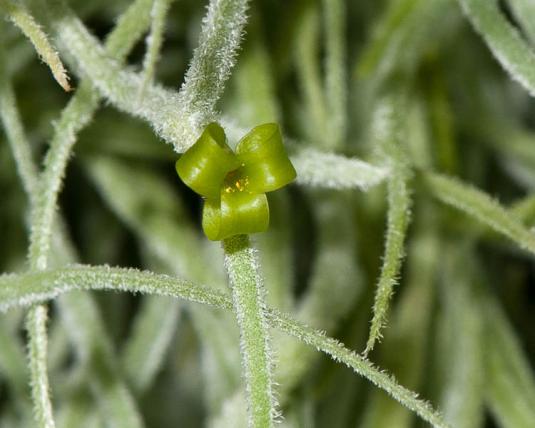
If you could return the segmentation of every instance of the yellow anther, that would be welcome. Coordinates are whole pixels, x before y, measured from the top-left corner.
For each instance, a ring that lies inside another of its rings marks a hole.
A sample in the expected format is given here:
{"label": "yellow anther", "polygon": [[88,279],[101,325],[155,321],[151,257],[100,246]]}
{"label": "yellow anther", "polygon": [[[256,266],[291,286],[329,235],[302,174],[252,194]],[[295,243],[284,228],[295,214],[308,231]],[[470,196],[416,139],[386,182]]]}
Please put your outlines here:
{"label": "yellow anther", "polygon": [[237,191],[241,192],[246,191],[249,181],[248,177],[244,177],[238,178],[236,173],[237,172],[233,171],[228,173],[225,182],[224,193],[233,193]]}

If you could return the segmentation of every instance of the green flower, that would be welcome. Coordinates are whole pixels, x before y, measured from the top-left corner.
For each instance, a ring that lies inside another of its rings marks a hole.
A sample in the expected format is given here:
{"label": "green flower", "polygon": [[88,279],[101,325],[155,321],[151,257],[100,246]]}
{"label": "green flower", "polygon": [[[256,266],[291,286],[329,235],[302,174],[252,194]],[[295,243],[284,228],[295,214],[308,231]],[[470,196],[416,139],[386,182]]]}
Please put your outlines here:
{"label": "green flower", "polygon": [[205,129],[203,133],[194,145],[184,153],[176,163],[176,169],[179,176],[186,185],[205,198],[202,222],[204,232],[210,240],[221,240],[235,235],[263,232],[267,230],[269,223],[269,208],[266,193],[281,188],[295,179],[296,172],[288,157],[283,145],[280,130],[277,124],[269,123],[255,127],[239,141],[235,152],[228,146],[225,133],[219,124],[211,123]]}

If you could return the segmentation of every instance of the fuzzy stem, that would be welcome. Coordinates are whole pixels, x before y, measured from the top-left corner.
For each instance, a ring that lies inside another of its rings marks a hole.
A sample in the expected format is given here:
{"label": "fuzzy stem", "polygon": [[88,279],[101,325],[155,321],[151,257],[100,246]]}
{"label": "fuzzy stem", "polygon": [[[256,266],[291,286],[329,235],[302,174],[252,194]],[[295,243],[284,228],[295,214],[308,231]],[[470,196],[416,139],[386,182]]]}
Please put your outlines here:
{"label": "fuzzy stem", "polygon": [[30,308],[26,318],[26,327],[29,337],[28,349],[30,374],[31,374],[31,385],[35,416],[38,426],[44,428],[55,428],[50,397],[50,392],[47,369],[47,336],[46,332],[47,310],[46,304],[39,304]]}
{"label": "fuzzy stem", "polygon": [[44,62],[48,65],[55,79],[65,91],[70,91],[69,79],[66,71],[60,59],[58,54],[50,43],[47,36],[35,19],[22,4],[8,0],[0,0],[0,9],[7,14],[9,18],[23,33],[31,42],[34,46],[36,51]]}
{"label": "fuzzy stem", "polygon": [[199,44],[195,51],[179,94],[179,105],[188,113],[191,128],[194,134],[199,134],[202,127],[215,117],[215,105],[222,94],[235,63],[245,25],[247,21],[248,0],[210,0],[199,38]]}
{"label": "fuzzy stem", "polygon": [[[4,68],[5,59],[3,55],[0,59],[0,113],[16,163],[22,183],[33,206],[35,202],[37,171],[32,159],[29,143],[26,138],[17,107],[13,88]],[[45,326],[47,317],[46,308],[43,306],[29,312],[26,327],[30,333],[29,338],[30,373],[31,377],[32,395],[34,402],[36,416],[41,426],[53,426],[52,409],[48,395],[48,381],[46,373],[47,345],[46,330]],[[3,350],[8,350],[10,346],[16,352],[16,343],[6,342],[7,336],[2,343]],[[23,359],[14,360],[13,363],[22,364]],[[18,371],[14,374],[20,374],[27,375],[24,371]],[[21,349],[20,354],[15,356],[23,356]],[[13,368],[18,366],[9,366]]]}
{"label": "fuzzy stem", "polygon": [[[46,266],[50,245],[53,225],[57,202],[68,162],[78,134],[91,120],[98,105],[99,98],[89,81],[83,80],[79,89],[62,112],[45,159],[45,168],[41,177],[41,182],[36,204],[32,214],[32,232],[30,238],[30,259],[36,259],[41,269]],[[125,19],[119,21],[118,30],[112,33],[106,43],[106,52],[119,62],[123,60],[139,34],[148,26],[148,19],[138,19],[139,29],[133,29]],[[141,1],[135,2],[131,11],[143,12],[149,4],[149,0]],[[125,34],[121,31],[123,27],[130,28],[129,34]],[[124,17],[132,17],[130,13]]]}
{"label": "fuzzy stem", "polygon": [[324,21],[326,41],[326,52],[325,67],[326,71],[325,90],[325,97],[329,112],[330,119],[328,124],[330,137],[323,142],[330,146],[329,148],[338,148],[345,141],[347,125],[347,115],[346,108],[348,91],[346,85],[347,76],[346,67],[345,22],[346,12],[345,2],[341,0],[323,0]]}
{"label": "fuzzy stem", "polygon": [[458,0],[466,16],[474,28],[481,36],[498,62],[510,74],[511,78],[519,83],[531,96],[535,96],[535,55],[516,26],[512,25],[505,15],[501,12],[500,3],[496,0]]}
{"label": "fuzzy stem", "polygon": [[[37,305],[29,310],[26,321],[26,326],[28,333],[28,351],[32,396],[36,421],[40,427],[50,428],[55,427],[52,412],[52,407],[49,392],[49,384],[47,372],[47,340],[46,331],[47,309],[45,305]],[[0,115],[7,131],[10,143],[17,165],[18,171],[23,179],[25,189],[30,195],[34,194],[36,172],[31,158],[31,154],[17,109],[13,89],[7,75],[2,55],[0,69],[0,93],[2,100],[0,104]],[[30,257],[30,266],[32,270],[39,269],[37,258]],[[30,200],[32,206],[36,197],[31,196]]]}
{"label": "fuzzy stem", "polygon": [[203,23],[199,45],[195,52],[179,94],[167,91],[156,85],[147,87],[141,104],[137,102],[143,76],[120,68],[117,62],[111,60],[102,47],[82,23],[65,5],[61,0],[55,0],[49,4],[54,12],[52,19],[58,38],[76,61],[81,70],[91,81],[101,94],[120,109],[147,120],[154,128],[158,135],[172,144],[178,153],[182,153],[194,143],[204,125],[215,118],[215,105],[222,93],[233,66],[245,23],[248,4],[247,0],[212,0]]}
{"label": "fuzzy stem", "polygon": [[150,33],[146,39],[146,53],[143,62],[143,73],[144,75],[138,96],[141,103],[144,92],[147,86],[153,83],[155,73],[156,65],[159,59],[160,52],[163,42],[163,34],[165,30],[165,22],[171,4],[173,0],[154,0],[151,12],[151,18],[152,20]]}
{"label": "fuzzy stem", "polygon": [[526,228],[513,212],[508,212],[501,204],[486,193],[456,178],[445,175],[429,172],[423,172],[421,176],[426,187],[430,194],[442,202],[462,212],[506,237],[510,239],[523,249],[535,255],[535,238],[529,229]]}
{"label": "fuzzy stem", "polygon": [[[98,97],[92,92],[90,83],[84,83],[63,112],[45,162],[45,167],[40,180],[36,183],[37,172],[33,166],[28,148],[21,126],[15,127],[16,133],[13,145],[18,148],[15,152],[20,172],[31,201],[32,209],[29,261],[31,270],[43,270],[47,268],[56,204],[69,156],[76,139],[77,132],[89,121],[98,104]],[[29,310],[26,326],[28,330],[31,383],[37,423],[42,427],[54,427],[47,370],[47,345],[46,328],[47,310],[45,305],[38,305]],[[108,40],[107,47],[115,48],[115,55],[120,59],[126,55],[125,47],[131,47],[130,39],[139,33],[130,28],[129,34],[124,34],[119,31]],[[138,10],[149,0],[139,0]],[[126,26],[127,22],[123,19],[118,29]],[[139,26],[144,27],[143,23],[136,19]],[[16,119],[14,123],[20,123]]]}
{"label": "fuzzy stem", "polygon": [[415,413],[434,427],[449,427],[441,415],[434,410],[430,404],[418,398],[417,394],[399,385],[393,377],[382,371],[378,370],[368,360],[345,347],[334,339],[326,336],[320,332],[316,331],[274,311],[270,311],[268,320],[270,325],[329,355],[334,360],[342,363],[353,369],[357,373],[365,377],[375,385],[380,387],[396,400]]}
{"label": "fuzzy stem", "polygon": [[311,5],[305,13],[300,24],[300,29],[299,36],[296,41],[296,68],[300,81],[301,89],[303,93],[304,103],[307,110],[307,115],[311,118],[309,138],[318,142],[326,143],[328,137],[328,117],[325,105],[325,94],[323,90],[322,81],[320,74],[320,67],[318,63],[318,57],[319,19],[317,6]]}
{"label": "fuzzy stem", "polygon": [[[87,266],[79,265],[55,270],[21,274],[0,275],[0,313],[15,307],[25,306],[52,299],[65,292],[76,290],[102,290],[125,291],[136,293],[145,293],[179,298],[227,310],[232,309],[232,303],[226,295],[209,287],[194,284],[179,278],[122,268],[111,268],[107,266]],[[286,315],[268,308],[265,313],[268,325],[282,331],[329,355],[336,361],[344,364],[382,389],[403,405],[414,412],[435,427],[448,427],[441,415],[426,402],[418,398],[417,394],[401,386],[391,376],[375,367],[367,360],[326,335],[321,331],[312,329]],[[251,252],[251,248],[247,246],[233,256],[247,252]]]}
{"label": "fuzzy stem", "polygon": [[405,130],[403,126],[403,117],[404,105],[402,93],[391,99],[385,99],[378,107],[375,113],[374,124],[374,130],[380,150],[391,172],[388,183],[388,203],[387,228],[383,262],[375,296],[370,332],[364,353],[366,356],[374,347],[376,342],[382,338],[382,329],[386,326],[388,312],[394,289],[398,282],[398,278],[404,255],[404,246],[408,227],[410,220],[411,199],[409,182],[412,176],[403,144],[405,136]]}
{"label": "fuzzy stem", "polygon": [[8,75],[6,54],[2,45],[0,48],[0,119],[7,136],[7,140],[14,157],[18,173],[25,191],[31,197],[33,196],[37,174],[36,168],[33,162],[31,151],[25,135],[14,92],[13,87]]}
{"label": "fuzzy stem", "polygon": [[258,272],[258,263],[253,249],[250,244],[248,236],[244,235],[239,235],[223,240],[223,246],[225,253],[225,264],[229,277],[234,308],[237,318],[240,331],[242,362],[244,369],[249,411],[249,425],[255,427],[269,427],[273,425],[273,419],[276,413],[272,390],[271,361],[271,354],[265,317],[265,292],[262,281]]}

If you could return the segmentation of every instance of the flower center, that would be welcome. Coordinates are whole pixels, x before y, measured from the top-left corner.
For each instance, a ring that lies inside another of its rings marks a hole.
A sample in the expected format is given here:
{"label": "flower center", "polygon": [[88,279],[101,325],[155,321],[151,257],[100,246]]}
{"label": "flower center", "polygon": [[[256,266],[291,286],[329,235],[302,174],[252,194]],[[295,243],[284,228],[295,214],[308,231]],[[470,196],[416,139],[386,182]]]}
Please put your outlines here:
{"label": "flower center", "polygon": [[246,176],[241,176],[237,170],[228,173],[225,178],[224,191],[227,193],[241,192],[245,191],[249,183],[249,178]]}

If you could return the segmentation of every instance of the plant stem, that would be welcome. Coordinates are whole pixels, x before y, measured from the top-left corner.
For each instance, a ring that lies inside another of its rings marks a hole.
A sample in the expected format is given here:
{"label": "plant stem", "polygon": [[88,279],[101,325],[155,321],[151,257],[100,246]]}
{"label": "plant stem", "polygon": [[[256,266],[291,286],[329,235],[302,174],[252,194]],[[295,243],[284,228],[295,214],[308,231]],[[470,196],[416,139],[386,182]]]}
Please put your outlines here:
{"label": "plant stem", "polygon": [[49,390],[49,385],[47,369],[47,336],[46,332],[47,310],[46,304],[39,304],[30,308],[26,318],[26,327],[29,337],[28,350],[30,367],[32,396],[34,405],[35,417],[39,427],[48,428],[55,428]]}
{"label": "plant stem", "polygon": [[172,143],[177,152],[182,153],[194,143],[203,127],[216,116],[215,105],[222,93],[235,61],[245,23],[248,4],[248,0],[211,0],[201,33],[199,45],[195,52],[179,94],[167,91],[159,86],[147,87],[143,97],[143,104],[138,103],[138,96],[143,80],[143,76],[120,68],[118,63],[110,60],[100,43],[91,35],[83,24],[60,0],[50,3],[55,15],[51,17],[58,38],[101,94],[120,109],[129,112],[148,121],[162,138]]}
{"label": "plant stem", "polygon": [[[186,112],[190,122],[185,125],[191,127],[193,134],[198,135],[202,127],[208,123],[215,116],[215,105],[221,96],[236,61],[237,55],[245,25],[247,21],[247,12],[250,0],[210,0],[199,38],[199,45],[195,50],[183,84],[180,90],[178,104]],[[193,144],[194,140],[186,143]]]}
{"label": "plant stem", "polygon": [[65,91],[70,91],[69,79],[66,71],[57,53],[51,44],[46,34],[39,25],[23,4],[9,0],[0,0],[0,8],[9,18],[23,33],[30,40],[40,57],[49,67],[55,79]]}
{"label": "plant stem", "polygon": [[323,142],[331,148],[339,148],[344,142],[346,137],[347,123],[347,74],[346,69],[345,20],[346,9],[345,2],[341,0],[323,0],[324,23],[326,34],[326,51],[325,68],[326,72],[325,87],[325,98],[329,111],[329,115],[330,119],[328,125],[330,138]]}
{"label": "plant stem", "polygon": [[331,356],[333,360],[341,362],[351,368],[357,373],[365,377],[375,385],[379,386],[393,398],[415,413],[434,427],[449,427],[441,415],[432,408],[430,404],[418,398],[417,394],[399,385],[392,376],[376,368],[368,360],[345,347],[336,340],[306,326],[274,311],[270,311],[268,320],[270,325]]}
{"label": "plant stem", "polygon": [[27,143],[25,134],[17,105],[13,86],[8,75],[6,54],[4,50],[4,46],[0,46],[0,119],[7,137],[7,141],[10,146],[23,187],[27,194],[31,197],[33,196],[37,174],[36,168],[33,162],[32,156],[29,144]]}
{"label": "plant stem", "polygon": [[273,421],[276,411],[272,392],[271,357],[265,314],[265,292],[262,281],[258,272],[258,264],[254,250],[250,244],[248,236],[244,235],[239,235],[223,240],[223,246],[225,253],[225,263],[231,285],[233,303],[240,331],[241,351],[245,377],[249,411],[249,424],[254,427],[269,427],[273,425]]}
{"label": "plant stem", "polygon": [[[222,293],[209,287],[199,285],[174,277],[129,269],[78,265],[60,269],[33,273],[0,275],[0,313],[13,308],[46,301],[66,292],[76,290],[102,290],[125,291],[175,297],[227,310],[231,309],[232,305],[230,299]],[[265,320],[270,327],[278,329],[331,356],[334,360],[344,364],[382,389],[403,405],[414,412],[435,427],[447,427],[440,414],[424,401],[418,398],[417,394],[399,385],[393,377],[375,367],[370,362],[319,330],[312,329],[284,314],[268,308],[265,313]],[[247,245],[240,251],[252,254],[252,249]],[[228,258],[238,258],[239,250]]]}
{"label": "plant stem", "polygon": [[[39,304],[30,308],[26,320],[26,327],[28,334],[28,353],[32,395],[36,420],[40,427],[53,428],[54,424],[51,401],[49,394],[49,384],[47,372],[47,340],[46,331],[47,309],[45,304]],[[0,115],[8,134],[10,144],[17,164],[18,172],[23,179],[24,186],[30,197],[32,209],[35,201],[34,192],[36,185],[36,169],[31,158],[31,154],[16,105],[15,95],[4,65],[4,58],[3,54],[0,58],[0,94],[2,101],[0,105]],[[39,253],[35,257],[29,256],[30,270],[46,269],[46,262],[43,266],[39,264]]]}
{"label": "plant stem", "polygon": [[501,12],[499,2],[495,0],[458,0],[464,13],[474,28],[482,37],[497,60],[506,71],[510,74],[511,78],[521,84],[531,96],[535,96],[535,54],[516,26],[512,25],[505,15]]}
{"label": "plant stem", "polygon": [[463,212],[469,216],[515,242],[518,246],[525,250],[535,254],[535,238],[529,229],[527,229],[517,217],[506,210],[501,204],[486,193],[454,177],[431,172],[424,172],[421,175],[423,182],[431,195],[442,202],[458,210]]}
{"label": "plant stem", "polygon": [[[19,118],[13,114],[8,115],[16,132],[12,135],[14,151],[20,173],[32,204],[32,212],[29,257],[30,269],[39,271],[47,268],[57,201],[66,167],[77,133],[91,118],[94,111],[98,105],[98,96],[92,92],[90,83],[82,83],[80,89],[63,111],[56,133],[45,161],[45,168],[38,182],[37,172],[32,162],[28,144],[25,139]],[[46,331],[47,309],[45,305],[38,305],[29,309],[26,324],[29,340],[29,352],[32,393],[37,421],[40,427],[50,428],[55,426],[53,418],[51,401],[49,395],[49,384],[47,370],[47,342]],[[118,32],[118,36],[110,37],[108,45],[116,44],[116,54],[119,59],[126,55],[124,46],[131,47],[130,39],[141,32],[130,27],[129,35]],[[13,102],[6,104],[9,112],[14,111],[14,99],[12,89],[8,88]],[[138,0],[136,10],[141,9],[148,0]],[[136,17],[136,21],[142,28],[147,26]],[[123,20],[120,29],[128,23]]]}
{"label": "plant stem", "polygon": [[308,115],[312,119],[309,126],[310,130],[307,137],[318,143],[327,141],[328,133],[326,104],[318,60],[319,54],[318,50],[319,30],[319,15],[317,6],[311,4],[306,11],[300,22],[300,34],[296,41],[296,70],[299,76],[304,100]]}
{"label": "plant stem", "polygon": [[[30,308],[26,317],[26,327],[28,334],[28,351],[33,403],[37,422],[40,427],[47,428],[54,428],[55,426],[50,395],[50,391],[47,368],[47,340],[46,325],[48,308],[46,304],[38,304]],[[33,252],[30,247],[29,263],[31,271],[41,271],[47,269],[47,259],[48,247],[42,247]],[[32,224],[31,233],[32,238],[36,233],[35,225]],[[35,211],[35,207],[32,207],[32,211]]]}
{"label": "plant stem", "polygon": [[147,86],[153,83],[155,73],[156,65],[159,59],[161,49],[163,42],[163,34],[165,30],[165,25],[168,12],[173,0],[154,0],[151,11],[151,20],[152,20],[150,32],[146,39],[146,51],[143,63],[143,73],[144,75],[138,96],[141,103],[143,94]]}
{"label": "plant stem", "polygon": [[412,175],[403,144],[406,132],[404,125],[404,105],[403,94],[399,93],[394,98],[387,98],[379,104],[374,116],[375,135],[378,136],[377,143],[385,163],[391,172],[389,177],[387,191],[388,199],[387,227],[383,261],[375,295],[369,338],[364,352],[366,356],[374,347],[376,342],[382,338],[382,330],[386,325],[387,317],[394,288],[399,282],[398,278],[404,255],[404,246],[410,219],[410,211],[412,202],[409,185]]}

